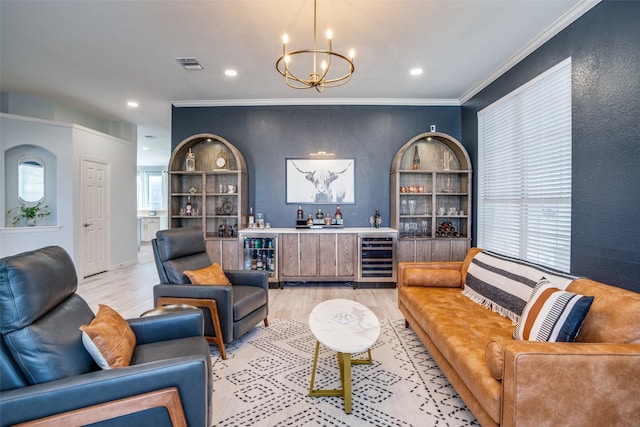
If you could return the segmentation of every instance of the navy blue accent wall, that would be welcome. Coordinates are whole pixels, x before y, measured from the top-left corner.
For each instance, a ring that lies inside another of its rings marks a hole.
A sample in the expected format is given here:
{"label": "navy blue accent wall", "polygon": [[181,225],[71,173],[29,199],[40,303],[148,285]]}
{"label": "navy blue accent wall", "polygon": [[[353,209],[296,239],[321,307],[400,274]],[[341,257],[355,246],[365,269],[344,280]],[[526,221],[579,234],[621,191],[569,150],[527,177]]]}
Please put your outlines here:
{"label": "navy blue accent wall", "polygon": [[570,56],[572,60],[573,143],[571,272],[617,286],[640,292],[640,221],[637,219],[640,203],[640,1],[603,1],[463,105],[462,111],[463,139],[474,164],[477,159],[477,112],[559,62]]}
{"label": "navy blue accent wall", "polygon": [[[439,132],[447,133],[459,140],[461,133],[460,107],[379,106],[264,106],[242,107],[174,107],[172,113],[172,149],[191,135],[207,132],[222,136],[242,152],[247,163],[249,179],[249,206],[254,206],[254,212],[263,212],[274,227],[295,227],[297,205],[286,205],[285,200],[285,158],[309,158],[309,153],[323,151],[336,153],[336,158],[355,158],[356,204],[341,206],[346,228],[368,226],[368,218],[380,207],[384,227],[389,225],[390,194],[389,190],[391,161],[397,150],[416,135],[429,131],[430,125],[435,124]],[[314,212],[319,207],[333,215],[336,205],[303,205],[304,214]],[[283,91],[290,90],[283,83]]]}

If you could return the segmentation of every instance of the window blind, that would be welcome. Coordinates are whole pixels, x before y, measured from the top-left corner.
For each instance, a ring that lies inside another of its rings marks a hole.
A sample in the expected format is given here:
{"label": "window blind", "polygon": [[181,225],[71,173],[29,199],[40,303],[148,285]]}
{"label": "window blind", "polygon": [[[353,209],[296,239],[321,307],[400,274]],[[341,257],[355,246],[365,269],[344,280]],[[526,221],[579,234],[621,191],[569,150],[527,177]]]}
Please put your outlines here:
{"label": "window blind", "polygon": [[478,193],[478,247],[537,263],[566,272],[570,271],[571,229],[571,157],[572,149],[571,94],[571,59],[569,58],[484,109],[478,113],[479,136]]}

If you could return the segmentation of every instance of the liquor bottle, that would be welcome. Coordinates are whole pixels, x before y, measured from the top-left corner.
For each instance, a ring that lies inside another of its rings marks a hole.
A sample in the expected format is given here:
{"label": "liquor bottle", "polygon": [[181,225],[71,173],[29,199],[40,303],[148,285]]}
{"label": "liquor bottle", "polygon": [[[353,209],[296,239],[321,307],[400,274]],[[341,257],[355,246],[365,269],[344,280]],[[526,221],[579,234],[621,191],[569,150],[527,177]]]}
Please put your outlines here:
{"label": "liquor bottle", "polygon": [[319,219],[323,219],[324,217],[324,215],[321,209],[318,209],[317,213],[316,214],[316,218]]}
{"label": "liquor bottle", "polygon": [[255,221],[252,207],[250,207],[250,211],[248,217],[248,222],[250,226],[255,223]]}
{"label": "liquor bottle", "polygon": [[337,219],[342,219],[342,215],[341,213],[340,206],[338,206],[337,205],[336,210],[334,217],[337,221]]}
{"label": "liquor bottle", "polygon": [[420,157],[418,151],[418,147],[416,144],[414,147],[413,163],[412,166],[413,170],[419,170],[420,168]]}
{"label": "liquor bottle", "polygon": [[381,218],[378,207],[376,209],[374,218],[374,222],[375,228],[380,228],[382,219]]}
{"label": "liquor bottle", "polygon": [[297,219],[300,220],[304,219],[304,213],[302,208],[300,204],[297,210]]}
{"label": "liquor bottle", "polygon": [[311,226],[312,224],[313,226],[313,219],[311,214],[309,214],[308,217],[307,221],[307,225]]}
{"label": "liquor bottle", "polygon": [[191,216],[192,214],[192,205],[190,200],[190,196],[188,196],[188,198],[187,202],[185,206],[185,215],[187,216]]}

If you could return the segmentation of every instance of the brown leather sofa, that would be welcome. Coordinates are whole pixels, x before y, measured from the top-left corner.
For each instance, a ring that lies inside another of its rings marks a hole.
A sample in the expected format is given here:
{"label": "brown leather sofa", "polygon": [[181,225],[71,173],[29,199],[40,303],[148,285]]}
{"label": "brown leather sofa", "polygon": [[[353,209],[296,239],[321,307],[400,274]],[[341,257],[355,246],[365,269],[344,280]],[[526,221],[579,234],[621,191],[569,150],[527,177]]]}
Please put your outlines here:
{"label": "brown leather sofa", "polygon": [[463,262],[405,262],[398,265],[398,303],[407,325],[412,327],[465,403],[483,426],[501,425],[508,426],[592,426],[637,425],[640,419],[640,400],[637,395],[640,390],[640,294],[583,278],[575,279],[565,290],[595,297],[575,343],[516,341],[512,336],[515,327],[512,321],[474,302],[461,293],[470,263],[480,249],[472,248]]}

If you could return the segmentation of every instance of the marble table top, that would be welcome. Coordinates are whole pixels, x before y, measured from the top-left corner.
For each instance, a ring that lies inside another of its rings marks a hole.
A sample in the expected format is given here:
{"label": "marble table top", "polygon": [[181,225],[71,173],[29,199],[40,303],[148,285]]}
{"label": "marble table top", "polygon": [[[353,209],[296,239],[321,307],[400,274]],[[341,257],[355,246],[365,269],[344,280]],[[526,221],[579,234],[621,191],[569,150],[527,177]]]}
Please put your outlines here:
{"label": "marble table top", "polygon": [[309,325],[313,334],[320,343],[335,351],[345,353],[357,353],[366,351],[376,342],[380,333],[380,323],[374,313],[365,306],[357,302],[346,299],[333,299],[318,304],[311,312],[309,318]]}

